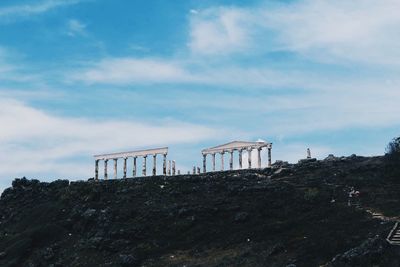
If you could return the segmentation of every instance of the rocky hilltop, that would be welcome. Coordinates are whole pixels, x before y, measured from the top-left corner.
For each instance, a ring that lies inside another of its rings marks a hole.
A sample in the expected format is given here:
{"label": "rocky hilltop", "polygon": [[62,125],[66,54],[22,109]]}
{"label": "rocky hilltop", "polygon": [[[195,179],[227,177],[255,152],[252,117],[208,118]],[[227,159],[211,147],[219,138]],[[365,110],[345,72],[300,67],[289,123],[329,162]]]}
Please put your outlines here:
{"label": "rocky hilltop", "polygon": [[0,200],[0,266],[197,266],[400,266],[400,246],[392,246],[385,240],[400,212],[400,178],[391,166],[387,165],[384,157],[360,157],[354,156],[337,158],[332,156],[320,161],[308,160],[293,165],[282,162],[275,164],[272,169],[231,171],[210,173],[198,175],[162,176],[119,180],[70,182],[64,179],[47,184],[36,180],[15,179],[11,187],[4,191]]}

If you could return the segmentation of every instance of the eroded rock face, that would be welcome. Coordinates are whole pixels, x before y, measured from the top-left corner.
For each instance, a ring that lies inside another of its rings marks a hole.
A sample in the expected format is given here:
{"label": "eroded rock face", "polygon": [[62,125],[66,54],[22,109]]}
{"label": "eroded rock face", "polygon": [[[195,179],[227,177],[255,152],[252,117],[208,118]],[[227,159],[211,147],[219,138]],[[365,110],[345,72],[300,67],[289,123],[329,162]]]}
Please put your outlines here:
{"label": "eroded rock face", "polygon": [[[400,213],[397,197],[400,191],[398,180],[386,173],[382,158],[366,158],[354,156],[318,161],[310,161],[299,164],[278,163],[272,169],[217,172],[198,175],[163,176],[119,180],[75,182],[61,180],[50,183],[42,183],[36,180],[16,179],[11,186],[3,192],[0,201],[0,266],[322,266],[373,266],[398,266],[397,247],[389,246],[383,238],[393,226],[391,222],[383,223],[362,210],[363,206],[376,209],[393,216]],[[349,201],[349,189],[360,191],[358,199]]]}

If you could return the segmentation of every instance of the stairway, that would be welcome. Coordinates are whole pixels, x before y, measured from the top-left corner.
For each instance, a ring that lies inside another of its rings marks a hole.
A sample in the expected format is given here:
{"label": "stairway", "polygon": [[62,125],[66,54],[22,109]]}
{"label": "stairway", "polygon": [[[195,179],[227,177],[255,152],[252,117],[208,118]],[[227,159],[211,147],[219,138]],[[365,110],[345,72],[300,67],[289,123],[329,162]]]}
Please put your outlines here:
{"label": "stairway", "polygon": [[390,244],[395,245],[400,245],[400,226],[399,222],[396,222],[393,228],[389,234],[387,238],[387,240]]}

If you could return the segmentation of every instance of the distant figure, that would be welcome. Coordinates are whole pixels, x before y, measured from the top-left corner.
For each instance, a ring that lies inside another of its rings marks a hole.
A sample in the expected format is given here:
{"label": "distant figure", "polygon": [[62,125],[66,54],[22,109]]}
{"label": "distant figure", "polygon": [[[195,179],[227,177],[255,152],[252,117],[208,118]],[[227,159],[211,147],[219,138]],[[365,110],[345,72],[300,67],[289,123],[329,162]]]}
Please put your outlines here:
{"label": "distant figure", "polygon": [[307,148],[307,159],[311,159],[311,152],[309,148]]}

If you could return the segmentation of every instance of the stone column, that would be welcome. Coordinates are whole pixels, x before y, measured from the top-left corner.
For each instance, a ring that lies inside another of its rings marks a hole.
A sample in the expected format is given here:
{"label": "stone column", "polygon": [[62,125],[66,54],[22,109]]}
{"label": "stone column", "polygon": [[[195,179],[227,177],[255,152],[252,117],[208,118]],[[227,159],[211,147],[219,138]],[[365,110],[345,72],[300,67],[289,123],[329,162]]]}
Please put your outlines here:
{"label": "stone column", "polygon": [[307,148],[307,159],[311,159],[311,153],[310,148]]}
{"label": "stone column", "polygon": [[181,171],[179,170],[177,171],[178,175],[181,175]]}
{"label": "stone column", "polygon": [[99,165],[99,160],[95,160],[95,180],[98,180],[98,176],[99,170],[98,171]]}
{"label": "stone column", "polygon": [[226,152],[222,151],[221,154],[221,171],[224,171],[224,153]]}
{"label": "stone column", "polygon": [[200,170],[201,172],[200,168],[201,167],[197,167],[197,174],[200,175]]}
{"label": "stone column", "polygon": [[146,164],[147,156],[146,154],[145,156],[143,156],[142,172],[142,176],[146,176],[146,172],[147,168]]}
{"label": "stone column", "polygon": [[239,151],[239,169],[242,169],[242,154],[243,150],[241,149],[239,149],[238,153]]}
{"label": "stone column", "polygon": [[174,159],[172,162],[172,175],[176,175],[176,163]]}
{"label": "stone column", "polygon": [[214,172],[215,170],[215,153],[213,153],[212,156],[212,168]]}
{"label": "stone column", "polygon": [[233,170],[233,155],[234,151],[232,149],[230,152],[230,161],[229,166],[230,170]]}
{"label": "stone column", "polygon": [[153,164],[152,175],[155,176],[156,176],[156,165],[157,167],[156,162],[156,158],[157,154],[154,154],[153,157]]}
{"label": "stone column", "polygon": [[163,175],[167,175],[167,154],[163,154]]}
{"label": "stone column", "polygon": [[271,150],[273,148],[269,147],[268,150],[268,167],[271,167],[272,163]]}
{"label": "stone column", "polygon": [[127,178],[127,158],[124,158],[123,173],[123,178]]}
{"label": "stone column", "polygon": [[248,152],[248,168],[251,169],[252,167],[252,157],[251,156],[252,148],[251,148],[247,150]]}
{"label": "stone column", "polygon": [[206,173],[206,160],[207,154],[203,154],[203,173]]}
{"label": "stone column", "polygon": [[262,148],[257,148],[257,154],[258,164],[258,168],[261,168],[261,152]]}
{"label": "stone column", "polygon": [[136,177],[137,171],[137,157],[133,157],[133,171],[132,175],[134,175],[131,177]]}
{"label": "stone column", "polygon": [[169,160],[168,163],[168,175],[171,175],[171,160]]}
{"label": "stone column", "polygon": [[112,178],[117,179],[117,163],[118,159],[113,159],[114,161],[114,177]]}
{"label": "stone column", "polygon": [[108,167],[107,168],[108,163],[108,159],[105,159],[104,162],[104,179],[107,180],[108,179],[108,175],[107,171]]}

